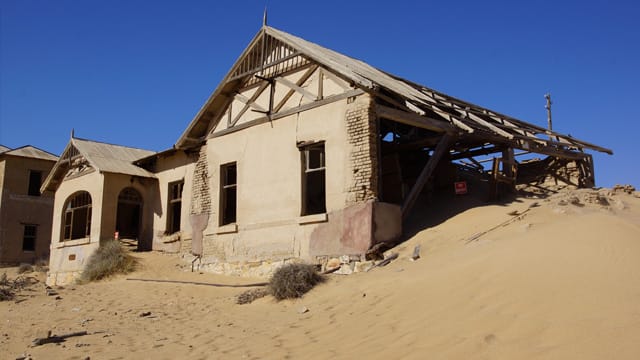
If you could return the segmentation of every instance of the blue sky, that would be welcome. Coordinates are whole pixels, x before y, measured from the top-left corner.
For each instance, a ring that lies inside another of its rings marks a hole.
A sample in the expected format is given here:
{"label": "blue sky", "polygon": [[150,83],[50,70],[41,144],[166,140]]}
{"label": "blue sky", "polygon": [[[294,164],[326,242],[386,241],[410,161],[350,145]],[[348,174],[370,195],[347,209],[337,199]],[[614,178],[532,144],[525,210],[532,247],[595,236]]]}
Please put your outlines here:
{"label": "blue sky", "polygon": [[640,99],[640,5],[633,1],[493,1],[419,2],[325,1],[321,2],[279,1],[134,1],[0,0],[0,143],[11,148],[30,144],[59,155],[68,141],[72,127],[79,137],[159,151],[171,147],[261,26],[264,7],[268,7],[269,25],[368,62],[382,69],[443,92],[541,126],[546,126],[545,93],[552,92],[554,129],[614,150],[614,155],[594,154],[597,184],[602,187],[624,182],[640,187],[640,174],[636,159],[640,117],[635,107]]}

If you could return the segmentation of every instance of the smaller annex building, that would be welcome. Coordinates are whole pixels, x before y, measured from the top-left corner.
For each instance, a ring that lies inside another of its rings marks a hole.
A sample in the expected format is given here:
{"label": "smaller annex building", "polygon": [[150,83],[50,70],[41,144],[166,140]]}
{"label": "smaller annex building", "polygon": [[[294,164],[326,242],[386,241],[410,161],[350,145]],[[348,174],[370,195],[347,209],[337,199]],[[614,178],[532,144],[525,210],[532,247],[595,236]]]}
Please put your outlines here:
{"label": "smaller annex building", "polygon": [[[595,185],[592,157],[585,151],[612,151],[455,98],[372,67],[366,63],[265,25],[261,28],[171,149],[160,153],[72,138],[41,189],[55,192],[49,284],[67,283],[78,275],[88,257],[105,240],[115,237],[136,239],[139,248],[189,253],[216,272],[266,274],[270,269],[294,258],[319,263],[336,256],[360,256],[376,244],[395,241],[402,236],[402,225],[423,193],[453,192],[453,183],[471,176],[488,176],[496,183],[514,185],[522,181],[544,181],[548,172],[558,175],[553,179],[582,188]],[[526,163],[517,160],[520,154],[540,154],[545,159]],[[486,170],[477,157],[495,156],[494,166]]]}
{"label": "smaller annex building", "polygon": [[0,145],[0,264],[31,263],[39,259],[45,259],[49,257],[49,250],[54,196],[53,192],[39,192],[42,182],[56,162],[58,157],[50,153],[30,145],[12,149]]}

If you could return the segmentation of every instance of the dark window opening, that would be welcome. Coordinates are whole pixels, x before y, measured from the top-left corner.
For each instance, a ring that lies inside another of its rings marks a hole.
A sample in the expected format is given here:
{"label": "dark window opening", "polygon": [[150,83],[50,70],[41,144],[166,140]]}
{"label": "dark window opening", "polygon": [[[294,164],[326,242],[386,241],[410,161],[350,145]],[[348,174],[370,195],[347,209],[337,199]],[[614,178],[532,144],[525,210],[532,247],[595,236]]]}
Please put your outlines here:
{"label": "dark window opening", "polygon": [[326,212],[326,196],[325,161],[325,150],[324,143],[315,143],[317,144],[308,145],[300,148],[301,152],[302,162],[302,208],[301,215],[306,215],[317,214]]}
{"label": "dark window opening", "polygon": [[31,251],[31,252],[35,251],[36,238],[37,232],[37,225],[24,225],[23,239],[22,250],[25,251]]}
{"label": "dark window opening", "polygon": [[171,234],[180,231],[181,213],[182,193],[183,191],[184,181],[177,181],[169,184],[168,200],[168,214],[167,233]]}
{"label": "dark window opening", "polygon": [[90,236],[91,220],[91,197],[89,193],[82,191],[69,198],[66,203],[64,209],[63,236],[63,240],[71,240],[84,238]]}
{"label": "dark window opening", "polygon": [[220,225],[224,225],[234,223],[236,222],[237,204],[237,167],[235,162],[230,164],[221,165],[221,177],[220,214]]}
{"label": "dark window opening", "polygon": [[31,196],[40,196],[40,190],[42,177],[42,173],[43,172],[39,171],[30,170],[29,174],[28,195]]}

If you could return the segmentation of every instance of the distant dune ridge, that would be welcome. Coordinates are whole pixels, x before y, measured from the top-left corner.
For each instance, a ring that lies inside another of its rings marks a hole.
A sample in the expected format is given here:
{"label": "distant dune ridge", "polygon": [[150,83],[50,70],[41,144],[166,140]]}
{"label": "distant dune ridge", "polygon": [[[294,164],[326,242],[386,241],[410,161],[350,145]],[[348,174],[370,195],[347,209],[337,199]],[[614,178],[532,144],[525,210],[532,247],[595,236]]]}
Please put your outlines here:
{"label": "distant dune ridge", "polygon": [[[99,282],[56,289],[57,295],[46,296],[41,273],[24,273],[41,281],[18,294],[17,301],[0,301],[0,359],[12,359],[30,356],[34,359],[126,359],[142,357],[157,359],[243,359],[324,359],[329,358],[414,359],[640,359],[640,194],[629,186],[610,189],[564,190],[546,197],[520,197],[501,204],[474,206],[425,229],[414,225],[411,238],[389,251],[400,255],[387,266],[349,275],[333,275],[299,299],[276,301],[271,295],[240,306],[234,298],[248,288],[203,286],[189,284],[128,281],[126,275]],[[129,277],[239,285],[260,282],[264,279],[250,279],[189,272],[177,256],[154,253],[136,253],[142,267]],[[31,347],[32,340],[50,332],[54,335],[88,332],[84,335],[69,337],[64,342]],[[17,268],[0,269],[11,278],[17,277]],[[420,259],[411,261],[415,246],[420,244]],[[451,206],[464,199],[453,198]]]}

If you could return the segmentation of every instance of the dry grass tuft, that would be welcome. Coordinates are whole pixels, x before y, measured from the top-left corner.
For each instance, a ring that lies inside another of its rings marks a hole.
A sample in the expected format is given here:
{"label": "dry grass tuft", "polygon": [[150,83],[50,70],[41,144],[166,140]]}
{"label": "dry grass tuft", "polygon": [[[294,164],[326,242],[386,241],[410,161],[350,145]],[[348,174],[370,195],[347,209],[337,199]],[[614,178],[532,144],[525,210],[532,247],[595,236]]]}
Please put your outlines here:
{"label": "dry grass tuft", "polygon": [[15,299],[17,292],[24,289],[31,284],[30,279],[20,276],[16,277],[16,279],[12,280],[8,278],[6,273],[3,273],[0,277],[0,301],[7,301]]}
{"label": "dry grass tuft", "polygon": [[299,298],[314,287],[317,284],[324,281],[324,277],[316,271],[316,266],[309,264],[294,263],[296,264],[288,264],[281,267],[276,270],[271,279],[268,286],[269,291],[277,300],[281,300],[291,298]]}
{"label": "dry grass tuft", "polygon": [[34,271],[34,269],[32,265],[27,263],[21,263],[17,271],[19,275],[20,274],[21,274]]}
{"label": "dry grass tuft", "polygon": [[125,274],[134,271],[137,265],[136,259],[129,254],[116,240],[110,240],[100,245],[96,251],[88,260],[87,264],[80,278],[80,283],[84,283],[99,280],[117,274]]}
{"label": "dry grass tuft", "polygon": [[269,295],[269,290],[265,288],[259,288],[255,289],[250,289],[239,294],[236,299],[236,304],[248,304],[258,299]]}

